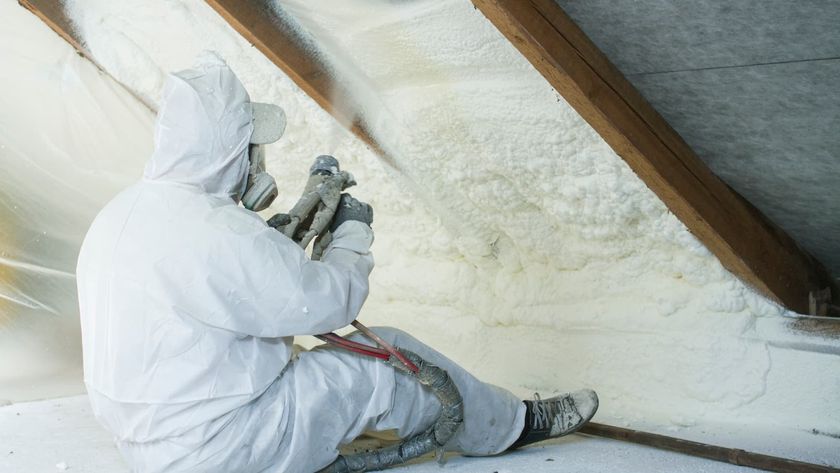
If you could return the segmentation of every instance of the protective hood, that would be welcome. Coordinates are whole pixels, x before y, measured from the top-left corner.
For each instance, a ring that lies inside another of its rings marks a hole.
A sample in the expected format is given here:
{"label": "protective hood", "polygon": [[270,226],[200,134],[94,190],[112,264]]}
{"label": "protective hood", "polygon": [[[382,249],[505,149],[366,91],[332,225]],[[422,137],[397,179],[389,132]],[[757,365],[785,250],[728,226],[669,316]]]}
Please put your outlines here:
{"label": "protective hood", "polygon": [[194,68],[170,74],[164,86],[162,99],[155,130],[155,150],[145,168],[144,177],[149,180],[166,181],[195,186],[212,195],[229,197],[239,201],[247,181],[249,140],[253,130],[253,115],[249,95],[234,73],[219,56],[211,52],[205,52],[200,55]]}

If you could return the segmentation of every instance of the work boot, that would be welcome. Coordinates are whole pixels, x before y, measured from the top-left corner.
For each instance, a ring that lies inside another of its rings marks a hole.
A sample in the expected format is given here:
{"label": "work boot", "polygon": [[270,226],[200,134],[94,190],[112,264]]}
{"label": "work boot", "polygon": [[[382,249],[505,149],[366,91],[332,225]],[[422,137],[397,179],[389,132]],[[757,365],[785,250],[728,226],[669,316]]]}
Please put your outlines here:
{"label": "work boot", "polygon": [[512,450],[533,443],[570,434],[576,431],[592,418],[597,410],[599,403],[597,395],[593,390],[585,389],[542,400],[537,393],[534,400],[525,400],[526,410],[525,426],[519,438],[508,450]]}

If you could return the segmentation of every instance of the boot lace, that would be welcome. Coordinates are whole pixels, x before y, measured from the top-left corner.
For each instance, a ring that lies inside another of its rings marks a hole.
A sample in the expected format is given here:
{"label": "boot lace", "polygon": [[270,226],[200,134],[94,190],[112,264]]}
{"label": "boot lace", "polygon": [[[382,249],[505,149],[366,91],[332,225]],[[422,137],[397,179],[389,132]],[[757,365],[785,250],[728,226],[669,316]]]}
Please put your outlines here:
{"label": "boot lace", "polygon": [[553,420],[556,415],[556,407],[555,403],[542,400],[539,394],[535,393],[534,395],[533,414],[533,429],[543,429],[550,428]]}
{"label": "boot lace", "polygon": [[542,400],[539,394],[535,393],[533,405],[533,429],[548,429],[554,427],[553,424],[557,422],[561,423],[560,428],[564,430],[571,426],[574,422],[574,417],[579,417],[574,401],[570,396],[564,396],[558,399]]}

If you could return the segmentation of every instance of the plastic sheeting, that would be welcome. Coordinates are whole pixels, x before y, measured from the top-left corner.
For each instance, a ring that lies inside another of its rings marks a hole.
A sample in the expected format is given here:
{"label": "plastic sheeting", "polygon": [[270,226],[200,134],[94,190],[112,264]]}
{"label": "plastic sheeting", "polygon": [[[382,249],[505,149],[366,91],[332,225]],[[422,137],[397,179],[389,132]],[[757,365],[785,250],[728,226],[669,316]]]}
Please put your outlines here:
{"label": "plastic sheeting", "polygon": [[141,177],[143,164],[151,151],[153,114],[92,65],[30,13],[13,2],[1,2],[0,7],[0,166],[0,309],[0,402],[43,398],[82,392],[80,335],[74,271],[81,239],[98,210],[119,190]]}

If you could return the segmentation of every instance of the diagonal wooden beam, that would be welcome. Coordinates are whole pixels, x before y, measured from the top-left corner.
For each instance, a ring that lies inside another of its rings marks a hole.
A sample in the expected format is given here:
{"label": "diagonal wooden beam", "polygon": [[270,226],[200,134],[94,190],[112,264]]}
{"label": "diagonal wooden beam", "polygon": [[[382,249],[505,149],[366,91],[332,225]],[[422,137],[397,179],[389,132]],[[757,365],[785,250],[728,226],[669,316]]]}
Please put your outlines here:
{"label": "diagonal wooden beam", "polygon": [[67,12],[64,0],[17,0],[20,5],[30,11],[73,47],[79,55],[89,61],[104,74],[110,77],[125,90],[152,112],[156,112],[155,108],[133,90],[110,75],[93,57],[90,52],[85,46],[80,33],[76,28]]}
{"label": "diagonal wooden beam", "polygon": [[65,9],[63,0],[19,0],[19,4],[30,11],[38,17],[54,31],[74,47],[78,53],[84,56],[96,64],[82,45],[81,37],[73,25],[71,20]]}
{"label": "diagonal wooden beam", "polygon": [[[388,164],[395,167],[396,163],[371,136],[358,110],[348,99],[352,95],[337,81],[324,63],[319,60],[313,44],[307,44],[293,25],[283,23],[263,0],[207,0],[208,4],[218,12],[234,29],[255,46],[294,81],[302,90],[364,142]],[[82,39],[67,13],[62,0],[18,0],[19,4],[31,11],[76,49],[83,56],[102,69],[85,47]],[[130,90],[146,107],[153,108]]]}
{"label": "diagonal wooden beam", "polygon": [[562,9],[552,0],[471,0],[474,4],[597,132],[707,248],[714,253],[729,271],[770,298],[800,313],[823,313],[829,305],[817,301],[826,288],[831,288],[831,298],[837,304],[840,292],[826,269],[791,238],[715,175],[594,44]]}
{"label": "diagonal wooden beam", "polygon": [[396,166],[395,162],[372,137],[360,114],[359,108],[349,99],[353,96],[343,83],[337,80],[324,62],[320,60],[316,44],[307,43],[293,24],[287,23],[274,12],[265,0],[205,0],[215,10],[242,36],[259,50],[286,74],[307,94],[317,103],[364,142],[389,165]]}

